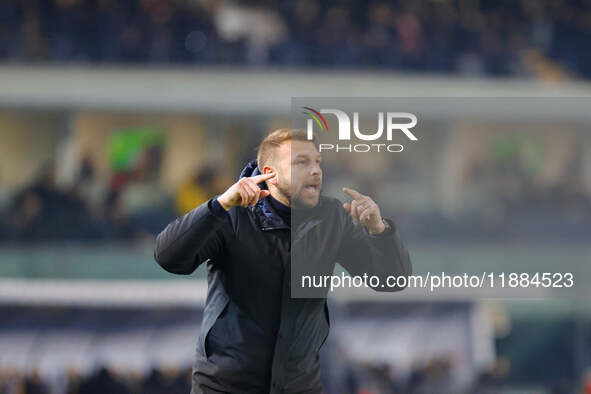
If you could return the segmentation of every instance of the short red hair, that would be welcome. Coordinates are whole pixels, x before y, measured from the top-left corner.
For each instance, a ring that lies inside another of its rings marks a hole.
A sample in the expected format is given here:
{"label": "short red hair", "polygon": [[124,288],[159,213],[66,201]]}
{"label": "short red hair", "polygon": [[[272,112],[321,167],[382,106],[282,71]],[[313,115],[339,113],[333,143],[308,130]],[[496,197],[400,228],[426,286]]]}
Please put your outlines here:
{"label": "short red hair", "polygon": [[306,131],[302,129],[283,129],[278,129],[268,134],[262,141],[258,148],[257,157],[258,168],[262,172],[265,165],[273,159],[273,153],[275,149],[281,145],[284,141],[293,140],[308,141],[314,143],[317,141],[314,135],[312,140],[309,140]]}

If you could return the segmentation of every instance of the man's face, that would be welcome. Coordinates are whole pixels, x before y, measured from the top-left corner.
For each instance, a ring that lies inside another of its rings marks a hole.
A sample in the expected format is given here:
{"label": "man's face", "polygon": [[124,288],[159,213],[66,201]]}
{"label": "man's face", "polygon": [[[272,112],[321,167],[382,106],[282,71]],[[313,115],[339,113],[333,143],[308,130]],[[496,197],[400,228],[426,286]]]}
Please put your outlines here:
{"label": "man's face", "polygon": [[293,206],[298,207],[306,207],[310,208],[316,206],[319,200],[322,184],[322,170],[320,166],[321,160],[320,154],[313,143],[308,141],[292,140],[294,141],[286,141],[279,146],[276,153],[276,162],[279,168],[279,174],[277,186],[280,192],[288,198]]}

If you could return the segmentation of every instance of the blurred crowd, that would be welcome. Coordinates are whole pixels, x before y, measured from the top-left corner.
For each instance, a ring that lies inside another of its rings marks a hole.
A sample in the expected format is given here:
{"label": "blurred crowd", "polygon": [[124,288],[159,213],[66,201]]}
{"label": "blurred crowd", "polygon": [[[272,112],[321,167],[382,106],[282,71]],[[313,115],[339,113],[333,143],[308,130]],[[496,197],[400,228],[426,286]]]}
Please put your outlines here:
{"label": "blurred crowd", "polygon": [[587,50],[591,43],[591,8],[586,0],[462,1],[458,0],[382,1],[326,0],[223,0],[5,0],[0,3],[0,57],[6,61],[46,61],[88,63],[150,63],[270,65],[281,66],[361,67],[483,75],[526,75],[544,78],[591,77],[591,56]]}
{"label": "blurred crowd", "polygon": [[57,182],[54,166],[50,164],[42,168],[34,181],[8,198],[0,209],[3,214],[0,220],[0,241],[33,242],[64,241],[133,241],[153,236],[162,230],[170,221],[197,206],[219,192],[215,173],[207,167],[198,169],[179,189],[176,195],[170,195],[160,184],[159,177],[161,149],[157,146],[142,153],[131,169],[112,173],[108,182],[104,182],[99,179],[91,161],[84,158],[76,179],[71,186],[63,186]]}
{"label": "blurred crowd", "polygon": [[[534,173],[516,157],[503,157],[498,160],[469,166],[462,196],[462,209],[457,215],[446,215],[438,205],[411,206],[397,200],[399,193],[392,194],[392,188],[403,188],[419,194],[404,194],[418,201],[425,200],[425,185],[416,182],[420,178],[411,167],[405,169],[404,159],[395,162],[388,177],[368,177],[354,179],[347,173],[343,173],[337,162],[326,161],[324,193],[341,199],[340,187],[345,184],[357,184],[364,192],[380,201],[380,207],[386,216],[395,218],[409,239],[414,239],[451,242],[457,241],[557,240],[556,235],[560,235],[560,241],[585,242],[591,229],[591,196],[584,189],[577,171],[571,176],[561,177],[559,183],[543,187],[535,182]],[[113,170],[108,181],[98,177],[92,161],[84,158],[75,179],[68,187],[57,182],[54,165],[45,165],[31,184],[4,197],[0,206],[0,242],[93,241],[130,241],[146,239],[159,233],[169,222],[225,190],[234,178],[221,173],[214,165],[197,167],[172,193],[163,188],[160,177],[162,146],[156,146],[142,152],[134,162],[132,167],[123,171]],[[234,175],[238,174],[243,164],[238,161]]]}

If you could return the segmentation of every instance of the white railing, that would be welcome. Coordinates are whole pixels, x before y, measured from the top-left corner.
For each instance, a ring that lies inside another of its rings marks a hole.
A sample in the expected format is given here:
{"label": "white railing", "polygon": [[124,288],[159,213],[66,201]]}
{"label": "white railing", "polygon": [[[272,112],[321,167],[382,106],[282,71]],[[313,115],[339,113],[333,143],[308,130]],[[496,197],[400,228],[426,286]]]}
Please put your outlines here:
{"label": "white railing", "polygon": [[0,67],[0,107],[63,108],[72,109],[76,108],[118,110],[167,111],[196,111],[212,113],[242,113],[289,114],[291,97],[524,97],[591,97],[591,83],[579,81],[543,83],[535,80],[513,79],[486,79],[368,71],[340,71],[326,70],[306,71],[260,70],[220,68],[110,68],[106,67],[5,65]]}

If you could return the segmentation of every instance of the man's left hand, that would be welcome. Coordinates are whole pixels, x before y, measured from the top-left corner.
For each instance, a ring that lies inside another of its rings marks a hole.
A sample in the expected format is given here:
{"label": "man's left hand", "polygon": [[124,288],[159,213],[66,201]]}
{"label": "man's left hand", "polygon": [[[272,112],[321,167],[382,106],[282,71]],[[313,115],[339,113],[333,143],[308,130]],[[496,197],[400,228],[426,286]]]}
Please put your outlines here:
{"label": "man's left hand", "polygon": [[366,227],[370,234],[380,234],[387,228],[381,216],[380,210],[378,206],[371,197],[364,195],[353,189],[349,188],[343,188],[343,192],[352,198],[351,203],[343,203],[344,208],[352,217],[354,219],[358,221]]}

